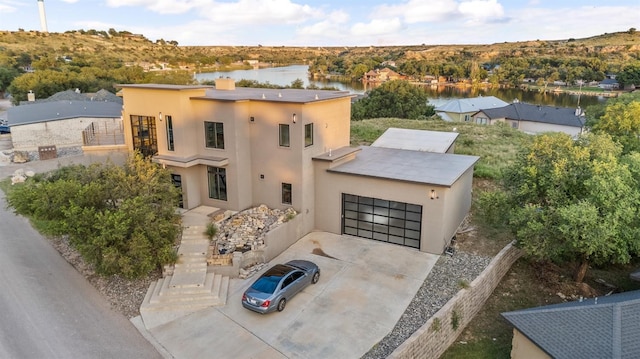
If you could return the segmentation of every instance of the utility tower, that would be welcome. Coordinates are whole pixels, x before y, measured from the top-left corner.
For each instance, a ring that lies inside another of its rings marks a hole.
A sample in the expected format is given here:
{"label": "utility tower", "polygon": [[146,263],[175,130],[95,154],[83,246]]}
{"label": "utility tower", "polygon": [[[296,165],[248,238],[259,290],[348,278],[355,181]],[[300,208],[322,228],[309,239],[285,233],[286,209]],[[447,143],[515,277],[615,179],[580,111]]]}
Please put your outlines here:
{"label": "utility tower", "polygon": [[44,3],[44,0],[37,0],[38,4],[40,18],[41,30],[43,32],[48,32],[46,18]]}

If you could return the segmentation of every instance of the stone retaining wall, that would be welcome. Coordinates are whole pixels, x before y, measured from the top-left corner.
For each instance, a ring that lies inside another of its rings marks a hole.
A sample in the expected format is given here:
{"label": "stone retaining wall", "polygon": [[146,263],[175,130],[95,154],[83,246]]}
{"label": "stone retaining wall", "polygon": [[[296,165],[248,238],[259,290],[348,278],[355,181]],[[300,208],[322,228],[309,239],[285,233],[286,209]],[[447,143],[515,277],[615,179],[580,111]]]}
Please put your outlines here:
{"label": "stone retaining wall", "polygon": [[461,290],[452,298],[418,330],[392,353],[388,358],[439,358],[456,339],[482,307],[495,288],[517,259],[522,255],[522,251],[511,243],[501,250],[482,273],[472,282],[468,288]]}

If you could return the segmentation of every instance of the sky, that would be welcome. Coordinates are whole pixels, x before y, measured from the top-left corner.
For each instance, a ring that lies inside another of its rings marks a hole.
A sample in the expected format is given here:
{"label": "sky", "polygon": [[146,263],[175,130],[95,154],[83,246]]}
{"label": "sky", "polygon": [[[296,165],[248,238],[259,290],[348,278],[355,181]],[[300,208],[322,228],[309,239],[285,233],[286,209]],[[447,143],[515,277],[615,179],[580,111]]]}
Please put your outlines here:
{"label": "sky", "polygon": [[[576,39],[627,30],[633,27],[640,30],[640,0],[353,0],[74,0],[44,0],[48,32],[56,32],[83,29],[127,31],[143,35],[153,41],[160,39],[177,41],[180,45],[231,46],[382,46],[403,45],[486,44],[515,41]],[[0,30],[41,30],[37,0],[0,0]]]}

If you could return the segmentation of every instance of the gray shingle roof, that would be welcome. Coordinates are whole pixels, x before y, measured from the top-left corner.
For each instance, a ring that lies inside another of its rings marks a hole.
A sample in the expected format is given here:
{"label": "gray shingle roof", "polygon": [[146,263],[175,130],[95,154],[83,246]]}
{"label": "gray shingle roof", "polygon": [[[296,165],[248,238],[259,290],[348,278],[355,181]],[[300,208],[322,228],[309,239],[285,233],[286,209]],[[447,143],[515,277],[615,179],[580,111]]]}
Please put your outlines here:
{"label": "gray shingle roof", "polygon": [[46,102],[65,101],[88,101],[111,102],[122,104],[123,103],[123,99],[110,92],[104,89],[102,89],[95,93],[80,93],[73,90],[70,90],[59,92],[45,99],[38,99],[34,102],[26,101],[21,101],[20,105],[30,105],[36,103]]}
{"label": "gray shingle roof", "polygon": [[455,99],[448,102],[435,108],[435,111],[440,112],[463,113],[473,113],[485,109],[507,106],[508,103],[494,96],[489,96],[485,97],[481,96],[479,97],[471,98]]}
{"label": "gray shingle roof", "polygon": [[625,359],[640,358],[640,290],[610,295],[609,296],[540,307],[504,313],[501,314],[519,331],[540,348],[552,357],[560,359],[604,358]]}
{"label": "gray shingle roof", "polygon": [[480,157],[474,156],[437,153],[377,147],[361,146],[361,150],[353,160],[337,166],[327,171],[332,172],[404,181],[450,187],[468,170],[473,167]]}
{"label": "gray shingle roof", "polygon": [[526,121],[554,124],[581,128],[584,127],[585,119],[583,116],[576,116],[576,110],[571,108],[566,108],[546,106],[526,104],[527,103],[513,103],[503,107],[490,109],[484,109],[481,111],[491,119],[505,118],[513,120]]}
{"label": "gray shingle roof", "polygon": [[122,104],[114,102],[82,101],[55,101],[51,102],[42,102],[11,107],[7,111],[7,118],[9,126],[13,126],[52,121],[81,117],[96,118],[117,118],[121,117],[122,111]]}

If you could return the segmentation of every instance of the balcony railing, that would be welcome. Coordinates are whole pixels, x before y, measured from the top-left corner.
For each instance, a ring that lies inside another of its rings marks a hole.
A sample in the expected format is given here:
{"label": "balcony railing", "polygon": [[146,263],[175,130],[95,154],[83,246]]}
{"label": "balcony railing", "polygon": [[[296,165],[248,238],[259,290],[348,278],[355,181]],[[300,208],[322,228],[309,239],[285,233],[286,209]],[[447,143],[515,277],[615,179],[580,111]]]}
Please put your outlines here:
{"label": "balcony railing", "polygon": [[124,131],[122,121],[117,121],[119,122],[107,123],[109,122],[101,123],[92,122],[88,127],[84,129],[82,134],[84,146],[94,146],[117,145],[122,145],[125,143],[124,138]]}

